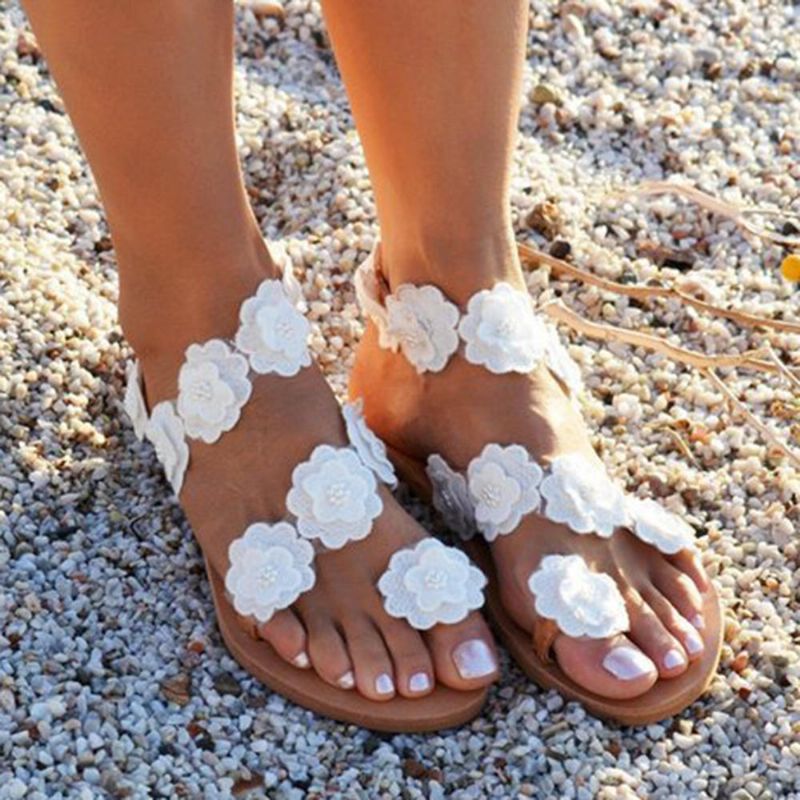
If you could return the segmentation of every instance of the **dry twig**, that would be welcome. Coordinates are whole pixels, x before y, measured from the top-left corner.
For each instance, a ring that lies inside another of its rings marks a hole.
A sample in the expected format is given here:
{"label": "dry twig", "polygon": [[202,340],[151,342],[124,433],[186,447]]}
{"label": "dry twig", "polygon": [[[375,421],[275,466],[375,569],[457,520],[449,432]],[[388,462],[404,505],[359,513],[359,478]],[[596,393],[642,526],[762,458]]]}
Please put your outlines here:
{"label": "dry twig", "polygon": [[563,322],[575,330],[589,337],[606,341],[619,342],[642,347],[674,359],[690,366],[701,369],[716,368],[747,368],[766,372],[772,374],[781,374],[781,369],[774,363],[757,358],[758,351],[750,351],[742,354],[726,355],[708,355],[672,344],[664,339],[653,335],[586,320],[575,312],[565,306],[559,301],[553,301],[541,307],[542,311],[552,319]]}
{"label": "dry twig", "polygon": [[789,458],[796,467],[800,468],[800,456],[780,440],[772,430],[772,429],[756,417],[728,387],[715,372],[713,368],[706,368],[702,370],[724,395],[730,404],[746,417],[749,422],[760,432],[765,439]]}
{"label": "dry twig", "polygon": [[764,327],[780,331],[800,334],[800,323],[767,318],[713,305],[683,292],[673,287],[635,285],[618,283],[593,274],[585,270],[524,244],[519,244],[519,252],[524,261],[546,264],[556,275],[563,276],[594,286],[603,290],[641,300],[648,300],[656,298],[677,300],[707,314],[728,319],[748,327]]}

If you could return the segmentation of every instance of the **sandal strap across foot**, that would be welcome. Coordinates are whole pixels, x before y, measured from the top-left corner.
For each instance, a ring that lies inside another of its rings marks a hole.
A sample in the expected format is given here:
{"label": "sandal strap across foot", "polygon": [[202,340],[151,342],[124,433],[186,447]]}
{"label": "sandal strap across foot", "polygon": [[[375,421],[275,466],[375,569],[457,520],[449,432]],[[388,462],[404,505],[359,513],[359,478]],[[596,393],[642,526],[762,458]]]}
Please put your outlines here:
{"label": "sandal strap across foot", "polygon": [[[360,402],[344,404],[342,411],[349,444],[345,446],[317,445],[307,460],[295,466],[286,500],[287,520],[255,521],[228,546],[229,566],[224,578],[224,586],[237,613],[263,624],[315,586],[314,557],[318,549],[334,550],[367,537],[383,510],[378,483],[394,488],[398,481],[382,441],[367,427]],[[312,363],[307,343],[311,328],[300,310],[303,306],[300,288],[288,269],[284,269],[282,280],[266,279],[241,306],[239,327],[233,340],[214,339],[188,347],[178,376],[178,398],[159,402],[148,415],[141,370],[136,360],[130,365],[124,404],[138,438],[150,440],[176,496],[180,493],[190,461],[189,440],[199,440],[211,445],[235,427],[252,392],[251,373],[291,377]],[[457,623],[483,604],[486,578],[459,549],[448,547],[430,537],[394,553],[377,584],[388,614],[405,620],[421,631],[441,623]]]}

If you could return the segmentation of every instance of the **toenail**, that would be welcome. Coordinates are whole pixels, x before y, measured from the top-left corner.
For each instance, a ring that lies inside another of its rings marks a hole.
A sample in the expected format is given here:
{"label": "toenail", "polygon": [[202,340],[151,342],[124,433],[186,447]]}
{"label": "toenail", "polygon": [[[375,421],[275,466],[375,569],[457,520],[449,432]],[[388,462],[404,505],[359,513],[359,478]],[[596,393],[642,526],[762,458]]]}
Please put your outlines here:
{"label": "toenail", "polygon": [[620,680],[632,680],[644,676],[653,672],[655,668],[651,660],[643,652],[631,647],[621,646],[610,651],[603,660],[602,664],[605,669]]}
{"label": "toenail", "polygon": [[665,668],[672,669],[685,664],[685,658],[683,654],[676,649],[671,649],[665,654],[663,661]]}
{"label": "toenail", "polygon": [[460,644],[453,652],[453,658],[458,671],[461,677],[466,680],[484,677],[496,671],[497,665],[494,655],[488,645],[483,640],[475,639]]}
{"label": "toenail", "polygon": [[689,653],[693,655],[701,652],[704,648],[702,640],[696,632],[692,630],[687,630],[684,639],[684,643]]}
{"label": "toenail", "polygon": [[428,675],[423,672],[413,674],[409,680],[409,691],[416,693],[427,691],[430,687],[430,680]]}
{"label": "toenail", "polygon": [[705,623],[702,614],[698,614],[693,617],[692,622],[695,628],[702,631],[705,627]]}
{"label": "toenail", "polygon": [[292,661],[295,666],[302,669],[307,669],[310,665],[310,661],[307,654],[304,650],[296,656]]}
{"label": "toenail", "polygon": [[355,685],[355,680],[354,675],[352,671],[349,671],[339,678],[338,682],[337,682],[340,687],[344,689],[352,689]]}
{"label": "toenail", "polygon": [[390,675],[383,673],[376,678],[375,683],[375,689],[378,694],[383,695],[393,694],[395,689],[393,681]]}

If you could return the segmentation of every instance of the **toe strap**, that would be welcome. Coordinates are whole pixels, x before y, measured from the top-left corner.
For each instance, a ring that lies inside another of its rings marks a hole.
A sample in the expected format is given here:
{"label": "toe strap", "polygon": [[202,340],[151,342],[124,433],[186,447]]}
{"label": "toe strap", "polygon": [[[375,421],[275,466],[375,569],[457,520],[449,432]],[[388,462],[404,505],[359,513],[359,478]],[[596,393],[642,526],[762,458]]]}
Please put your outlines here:
{"label": "toe strap", "polygon": [[387,569],[378,581],[378,588],[384,598],[384,607],[390,616],[406,619],[415,629],[426,630],[439,623],[450,624],[462,621],[473,610],[480,608],[484,601],[483,589],[487,581],[483,573],[473,565],[462,551],[444,545],[434,538],[425,538],[414,547],[400,550],[394,553]]}
{"label": "toe strap", "polygon": [[[543,558],[539,566],[529,577],[528,586],[534,596],[536,613],[543,619],[552,623],[558,631],[572,637],[606,638],[629,630],[629,619],[624,600],[615,582],[609,575],[591,570],[579,554],[566,555],[550,555]],[[537,650],[547,647],[548,652],[555,637],[551,626],[538,626],[534,633]]]}
{"label": "toe strap", "polygon": [[694,547],[694,532],[690,525],[652,500],[629,496],[610,478],[601,464],[579,453],[569,453],[557,456],[546,465],[539,465],[521,445],[488,444],[469,464],[465,475],[453,470],[440,455],[432,454],[428,459],[426,471],[433,488],[433,502],[447,523],[468,540],[477,530],[490,543],[499,536],[514,532],[526,514],[537,513],[554,522],[565,525],[577,534],[593,534],[608,539],[618,528],[627,527],[641,540],[668,556]]}

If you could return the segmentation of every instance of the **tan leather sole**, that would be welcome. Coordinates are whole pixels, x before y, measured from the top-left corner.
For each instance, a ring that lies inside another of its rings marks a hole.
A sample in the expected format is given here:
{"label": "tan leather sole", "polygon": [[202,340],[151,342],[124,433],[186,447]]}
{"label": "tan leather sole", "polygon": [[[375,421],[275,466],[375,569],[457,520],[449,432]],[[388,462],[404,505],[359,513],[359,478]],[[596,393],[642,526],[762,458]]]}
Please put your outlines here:
{"label": "tan leather sole", "polygon": [[[644,725],[657,722],[680,712],[704,693],[716,673],[723,641],[723,615],[716,590],[711,586],[703,597],[704,629],[701,633],[705,647],[703,656],[692,663],[682,675],[668,679],[661,679],[648,691],[631,700],[613,700],[593,693],[571,680],[554,662],[548,664],[535,654],[531,632],[519,627],[505,610],[501,603],[498,582],[489,549],[485,542],[476,538],[461,545],[488,577],[486,613],[501,641],[524,672],[540,687],[557,690],[569,699],[580,701],[593,715],[627,725]],[[432,488],[422,463],[390,447],[389,454],[400,476],[425,499],[430,501]]]}
{"label": "tan leather sole", "polygon": [[488,689],[458,691],[439,685],[428,695],[415,699],[398,697],[382,702],[369,700],[354,690],[343,690],[332,686],[322,680],[313,669],[298,669],[280,657],[268,643],[252,638],[237,621],[237,616],[226,595],[223,581],[206,560],[206,568],[211,586],[218,624],[227,647],[242,667],[270,689],[303,707],[329,718],[377,731],[396,733],[430,732],[462,725],[479,714],[486,701]]}

